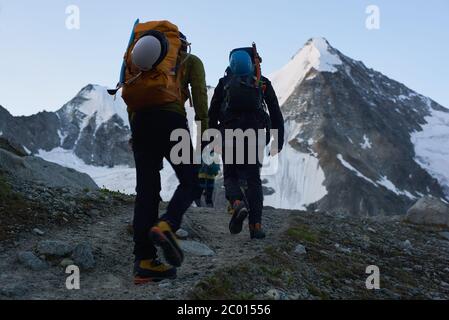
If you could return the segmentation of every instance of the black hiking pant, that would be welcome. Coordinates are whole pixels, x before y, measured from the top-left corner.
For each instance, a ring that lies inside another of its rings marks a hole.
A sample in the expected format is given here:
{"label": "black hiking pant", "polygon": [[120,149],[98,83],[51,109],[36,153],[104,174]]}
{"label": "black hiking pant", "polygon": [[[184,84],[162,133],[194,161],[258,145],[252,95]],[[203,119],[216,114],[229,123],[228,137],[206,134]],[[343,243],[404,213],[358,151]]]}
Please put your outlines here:
{"label": "black hiking pant", "polygon": [[179,141],[170,141],[170,136],[173,130],[180,129],[189,130],[186,118],[178,113],[167,111],[155,110],[136,113],[131,123],[132,137],[137,179],[136,196],[133,225],[134,231],[134,254],[136,260],[152,259],[157,257],[157,251],[149,237],[149,230],[159,221],[160,183],[160,169],[164,157],[169,161],[173,168],[179,181],[178,187],[169,203],[165,214],[160,219],[168,222],[175,231],[179,229],[183,215],[197,196],[199,186],[197,172],[197,166],[192,163],[193,149],[191,139],[189,144],[190,154],[190,162],[186,164],[173,164],[170,158],[170,151]]}
{"label": "black hiking pant", "polygon": [[224,165],[224,184],[226,191],[226,198],[232,203],[237,200],[244,200],[244,199],[241,189],[242,187],[245,191],[246,198],[249,206],[249,223],[251,224],[262,223],[263,198],[262,185],[260,175],[261,166],[257,165]]}
{"label": "black hiking pant", "polygon": [[204,195],[206,204],[209,205],[213,205],[213,196],[215,185],[215,179],[205,178],[200,178],[199,180],[200,186],[202,190],[202,195]]}
{"label": "black hiking pant", "polygon": [[[223,170],[225,191],[227,200],[232,203],[237,200],[246,200],[249,207],[249,224],[262,223],[263,199],[263,192],[260,174],[263,160],[263,156],[258,156],[257,151],[262,152],[266,144],[265,134],[262,139],[256,133],[256,140],[251,142],[247,139],[244,140],[243,149],[244,147],[244,160],[242,164],[237,163],[237,140],[233,141],[232,145],[229,145],[229,139],[226,143],[226,136],[225,129],[241,129],[244,131],[248,129],[252,129],[256,131],[265,127],[262,124],[254,119],[239,118],[232,121],[230,125],[229,124],[220,129],[224,140],[222,157],[223,163]],[[232,163],[228,163],[229,161],[225,155],[231,151],[233,155],[232,159]],[[249,154],[255,152],[255,157],[256,161],[250,161],[251,158]],[[254,144],[259,146],[260,149],[254,149]]]}

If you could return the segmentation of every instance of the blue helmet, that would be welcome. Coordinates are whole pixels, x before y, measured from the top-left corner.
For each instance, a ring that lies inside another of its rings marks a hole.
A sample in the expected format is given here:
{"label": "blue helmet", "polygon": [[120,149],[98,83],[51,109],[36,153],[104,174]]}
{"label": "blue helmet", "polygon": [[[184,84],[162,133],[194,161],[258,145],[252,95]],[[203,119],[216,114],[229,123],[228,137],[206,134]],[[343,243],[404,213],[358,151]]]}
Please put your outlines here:
{"label": "blue helmet", "polygon": [[240,76],[249,75],[254,72],[254,66],[252,62],[252,60],[250,56],[247,52],[243,51],[235,51],[231,54],[230,59],[230,68],[232,73]]}

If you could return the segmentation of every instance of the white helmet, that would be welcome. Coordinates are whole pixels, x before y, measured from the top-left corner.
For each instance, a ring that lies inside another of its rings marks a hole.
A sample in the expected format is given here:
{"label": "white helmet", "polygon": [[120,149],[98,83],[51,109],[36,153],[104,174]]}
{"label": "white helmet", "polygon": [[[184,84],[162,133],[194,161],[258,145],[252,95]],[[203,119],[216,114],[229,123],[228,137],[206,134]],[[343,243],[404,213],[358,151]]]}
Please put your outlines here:
{"label": "white helmet", "polygon": [[142,71],[147,71],[151,70],[160,59],[163,50],[162,45],[159,39],[152,35],[148,35],[139,39],[135,45],[131,53],[132,62]]}

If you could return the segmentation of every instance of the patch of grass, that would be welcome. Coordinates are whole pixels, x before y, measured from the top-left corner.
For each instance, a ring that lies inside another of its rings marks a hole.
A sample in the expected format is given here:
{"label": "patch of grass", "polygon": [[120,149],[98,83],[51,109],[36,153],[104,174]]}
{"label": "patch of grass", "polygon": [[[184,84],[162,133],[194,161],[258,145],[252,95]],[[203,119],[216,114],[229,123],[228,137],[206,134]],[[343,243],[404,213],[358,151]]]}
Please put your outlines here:
{"label": "patch of grass", "polygon": [[274,267],[262,265],[260,268],[260,271],[265,275],[269,277],[276,278],[282,278],[282,277],[284,270],[283,268],[278,267]]}
{"label": "patch of grass", "polygon": [[343,259],[340,258],[336,259],[323,259],[318,262],[314,264],[317,270],[322,274],[327,274],[327,279],[333,278],[336,279],[357,279],[360,275],[364,273],[366,267],[360,265],[354,261],[349,259]]}
{"label": "patch of grass", "polygon": [[0,171],[0,205],[5,206],[6,206],[12,202],[16,202],[20,201],[22,197],[16,193],[12,190],[10,185],[6,180],[6,179],[2,173]]}
{"label": "patch of grass", "polygon": [[417,277],[409,272],[400,269],[396,269],[391,272],[392,276],[399,282],[403,285],[411,287],[416,287],[418,284]]}
{"label": "patch of grass", "polygon": [[317,233],[305,225],[297,225],[292,227],[287,230],[287,236],[292,239],[296,241],[313,243],[317,243],[319,239],[319,237]]}
{"label": "patch of grass", "polygon": [[13,191],[10,185],[7,181],[4,175],[0,172],[0,241],[10,238],[14,232],[36,222],[36,214],[40,212],[40,208],[34,205],[17,193]]}
{"label": "patch of grass", "polygon": [[10,197],[11,193],[11,189],[9,185],[6,181],[2,173],[0,171],[0,202]]}
{"label": "patch of grass", "polygon": [[261,265],[269,265],[273,264],[276,266],[282,266],[283,270],[286,270],[294,268],[294,263],[289,255],[284,254],[284,251],[289,251],[290,247],[289,249],[286,245],[285,247],[278,245],[277,247],[269,246],[264,249],[265,257],[259,257],[257,263]]}
{"label": "patch of grass", "polygon": [[118,197],[127,196],[127,195],[122,193],[118,191],[113,191],[105,188],[101,188],[99,191],[104,195],[107,196]]}
{"label": "patch of grass", "polygon": [[255,298],[255,295],[251,293],[243,292],[239,293],[238,292],[235,296],[235,300],[251,300]]}
{"label": "patch of grass", "polygon": [[233,279],[238,279],[237,274],[243,277],[248,277],[244,273],[245,268],[239,266],[231,271],[221,271],[203,280],[195,286],[194,290],[191,291],[190,298],[200,300],[249,300],[255,297],[252,293],[240,290],[238,287],[238,282],[233,281]]}
{"label": "patch of grass", "polygon": [[322,291],[318,288],[312,284],[307,284],[306,287],[310,294],[314,295],[313,296],[321,298],[323,300],[329,300],[330,298],[328,294]]}
{"label": "patch of grass", "polygon": [[130,195],[125,194],[118,191],[112,191],[108,189],[104,188],[103,188],[99,190],[100,194],[101,194],[102,200],[106,200],[109,196],[110,197],[115,200],[126,203],[130,203],[134,201],[134,197]]}
{"label": "patch of grass", "polygon": [[198,284],[195,291],[192,294],[194,299],[204,300],[211,299],[218,299],[222,298],[224,299],[229,297],[230,293],[230,282],[226,279],[222,279],[221,275],[216,275],[205,279]]}

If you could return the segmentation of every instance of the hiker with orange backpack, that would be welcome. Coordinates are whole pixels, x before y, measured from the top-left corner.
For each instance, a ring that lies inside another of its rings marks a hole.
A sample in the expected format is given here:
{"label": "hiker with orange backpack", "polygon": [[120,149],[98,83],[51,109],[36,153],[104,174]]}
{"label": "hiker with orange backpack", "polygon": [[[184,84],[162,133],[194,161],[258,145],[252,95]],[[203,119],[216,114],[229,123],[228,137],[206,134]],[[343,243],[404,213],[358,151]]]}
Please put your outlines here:
{"label": "hiker with orange backpack", "polygon": [[[184,105],[191,95],[196,115],[196,119],[202,123],[202,132],[208,128],[207,91],[203,64],[199,58],[186,51],[190,45],[185,37],[174,24],[167,21],[155,21],[144,23],[136,21],[125,55],[120,82],[116,90],[110,90],[111,95],[122,87],[122,96],[128,108],[136,169],[137,181],[134,217],[133,221],[135,262],[134,267],[135,284],[139,284],[176,277],[176,268],[182,264],[184,256],[175,235],[180,226],[183,215],[197,196],[199,188],[197,167],[192,159],[187,163],[174,163],[170,158],[170,150],[179,142],[170,140],[173,131],[179,129],[189,131]],[[179,184],[166,210],[165,214],[159,217],[160,168],[164,157],[169,161],[177,176]],[[161,263],[158,257],[156,247],[160,247],[168,264]],[[190,156],[194,154],[190,138]],[[193,91],[190,96],[189,83]]]}
{"label": "hiker with orange backpack", "polygon": [[[263,196],[261,178],[261,169],[263,161],[263,151],[261,156],[258,147],[262,145],[262,152],[272,138],[277,139],[271,151],[272,157],[282,150],[284,135],[284,121],[275,92],[269,80],[262,76],[260,67],[261,59],[254,43],[252,47],[235,49],[230,54],[230,65],[227,70],[225,77],[221,78],[214,92],[209,112],[209,127],[220,131],[224,142],[222,149],[224,184],[226,193],[226,197],[230,204],[230,212],[232,216],[229,226],[230,234],[239,234],[242,230],[244,221],[249,215],[249,231],[251,239],[265,239],[265,233],[262,227]],[[254,134],[252,140],[250,135],[246,139],[241,139],[242,145],[234,144],[239,141],[232,136],[230,140],[226,138],[226,131],[237,132],[237,129],[241,132],[262,131],[264,135]],[[240,151],[243,161],[238,161]],[[257,150],[251,147],[257,145]]]}

